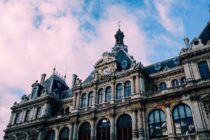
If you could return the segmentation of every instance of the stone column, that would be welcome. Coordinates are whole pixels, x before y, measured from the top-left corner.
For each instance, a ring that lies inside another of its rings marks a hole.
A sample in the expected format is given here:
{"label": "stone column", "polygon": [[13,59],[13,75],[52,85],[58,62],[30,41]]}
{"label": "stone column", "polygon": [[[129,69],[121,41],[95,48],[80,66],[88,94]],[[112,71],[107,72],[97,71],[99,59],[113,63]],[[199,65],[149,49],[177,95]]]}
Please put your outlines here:
{"label": "stone column", "polygon": [[166,115],[165,113],[166,117],[166,123],[168,135],[168,137],[173,136],[172,122],[171,119],[172,121],[170,113],[170,105],[168,102],[166,105],[165,103],[166,111]]}
{"label": "stone column", "polygon": [[139,81],[140,79],[140,93],[142,94],[145,90],[145,84],[144,80],[142,76],[141,75]]}
{"label": "stone column", "polygon": [[42,113],[44,116],[49,116],[51,111],[51,109],[49,103],[48,103],[44,104],[44,106],[42,112],[44,112],[44,114]]}
{"label": "stone column", "polygon": [[55,140],[59,140],[59,128],[57,126],[55,129]]}
{"label": "stone column", "polygon": [[74,96],[73,100],[74,98],[73,102],[74,100],[73,106],[74,110],[76,108],[77,96],[78,93],[74,94]]}
{"label": "stone column", "polygon": [[96,136],[95,135],[96,128],[95,130],[95,122],[93,118],[91,121],[91,140],[95,140]]}
{"label": "stone column", "polygon": [[37,108],[35,107],[33,107],[31,111],[31,119],[30,120],[36,119]]}
{"label": "stone column", "polygon": [[77,93],[77,99],[76,104],[76,108],[79,109],[80,105],[80,93]]}
{"label": "stone column", "polygon": [[116,136],[115,127],[115,119],[114,114],[109,115],[111,116],[110,119],[110,126],[111,124],[110,133],[110,140],[115,140],[115,134]]}
{"label": "stone column", "polygon": [[140,108],[138,111],[138,118],[137,116],[138,120],[138,123],[137,128],[138,126],[138,132],[139,136],[138,140],[143,140],[144,138],[144,133],[143,124],[142,111]]}
{"label": "stone column", "polygon": [[115,81],[112,81],[112,85],[111,86],[112,92],[111,103],[113,104],[115,100]]}
{"label": "stone column", "polygon": [[21,114],[19,122],[21,123],[24,122],[26,113],[26,110],[23,110]]}
{"label": "stone column", "polygon": [[12,111],[10,118],[9,125],[12,125],[13,124],[14,112]]}
{"label": "stone column", "polygon": [[43,132],[44,131],[42,127],[40,130],[39,128],[38,136],[38,140],[40,140],[44,139]]}
{"label": "stone column", "polygon": [[72,124],[71,123],[66,126],[69,128],[69,140],[70,140],[73,138],[71,137],[72,133]]}
{"label": "stone column", "polygon": [[134,109],[132,112],[132,140],[137,140],[137,125],[136,112]]}
{"label": "stone column", "polygon": [[135,82],[133,77],[132,75],[131,82],[131,95],[134,95],[135,93]]}
{"label": "stone column", "polygon": [[191,99],[192,110],[193,120],[196,127],[196,131],[198,132],[200,131],[204,131],[206,127],[205,124],[203,114],[202,115],[201,110],[198,100],[196,99],[200,97],[192,96]]}
{"label": "stone column", "polygon": [[139,94],[140,92],[140,78],[139,74],[136,78],[136,93]]}
{"label": "stone column", "polygon": [[73,128],[73,140],[77,140],[77,136],[79,132],[77,130],[77,123],[75,121]]}
{"label": "stone column", "polygon": [[98,101],[97,100],[98,97],[97,94],[98,96],[97,92],[98,88],[97,90],[97,86],[95,86],[95,92],[93,100],[94,108],[95,106],[96,105]]}
{"label": "stone column", "polygon": [[30,132],[26,132],[26,140],[29,140],[30,136]]}

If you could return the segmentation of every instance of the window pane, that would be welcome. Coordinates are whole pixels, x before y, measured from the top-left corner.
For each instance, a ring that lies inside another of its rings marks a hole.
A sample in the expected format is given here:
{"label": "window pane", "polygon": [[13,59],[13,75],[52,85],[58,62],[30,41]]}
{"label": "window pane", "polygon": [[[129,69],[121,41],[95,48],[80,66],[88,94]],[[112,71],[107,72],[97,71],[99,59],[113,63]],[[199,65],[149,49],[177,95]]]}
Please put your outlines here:
{"label": "window pane", "polygon": [[179,117],[178,112],[178,108],[175,108],[173,112],[173,116],[174,120],[178,119]]}
{"label": "window pane", "polygon": [[154,112],[155,116],[155,121],[156,123],[160,122],[160,119],[159,110],[155,110]]}
{"label": "window pane", "polygon": [[179,109],[180,118],[185,118],[184,106],[182,104],[181,106],[180,104]]}
{"label": "window pane", "polygon": [[165,116],[164,112],[160,111],[161,122],[164,122],[165,120]]}
{"label": "window pane", "polygon": [[186,109],[185,107],[187,117],[192,117],[191,109],[190,108],[186,106]]}
{"label": "window pane", "polygon": [[153,117],[154,113],[152,112],[151,111],[149,118],[149,124],[155,123],[154,122],[154,115]]}
{"label": "window pane", "polygon": [[201,77],[202,78],[206,78],[210,77],[210,74],[207,62],[205,61],[201,62],[199,62],[198,65]]}

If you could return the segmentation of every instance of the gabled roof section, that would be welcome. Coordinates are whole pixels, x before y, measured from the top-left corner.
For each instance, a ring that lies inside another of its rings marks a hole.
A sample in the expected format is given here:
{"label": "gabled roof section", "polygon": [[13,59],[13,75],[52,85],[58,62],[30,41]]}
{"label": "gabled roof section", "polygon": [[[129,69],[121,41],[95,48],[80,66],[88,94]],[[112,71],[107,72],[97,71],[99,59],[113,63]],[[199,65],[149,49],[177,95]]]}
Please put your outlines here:
{"label": "gabled roof section", "polygon": [[153,74],[163,70],[163,69],[168,68],[173,68],[177,66],[181,65],[180,62],[180,61],[179,57],[176,57],[160,62],[147,66],[143,69],[147,74]]}
{"label": "gabled roof section", "polygon": [[210,39],[210,20],[207,24],[207,25],[201,33],[199,37],[204,45],[208,44],[207,43]]}

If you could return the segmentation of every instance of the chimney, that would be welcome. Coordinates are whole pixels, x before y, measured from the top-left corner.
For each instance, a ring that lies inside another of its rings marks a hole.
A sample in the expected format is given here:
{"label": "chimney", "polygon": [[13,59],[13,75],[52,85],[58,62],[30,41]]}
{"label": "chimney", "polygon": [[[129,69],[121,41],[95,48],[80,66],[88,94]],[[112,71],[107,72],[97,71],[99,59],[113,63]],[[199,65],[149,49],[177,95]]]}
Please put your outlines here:
{"label": "chimney", "polygon": [[76,83],[77,76],[78,75],[74,74],[72,76],[72,83],[71,87],[74,87]]}
{"label": "chimney", "polygon": [[47,74],[42,74],[41,77],[40,84],[43,85],[45,81],[46,75]]}
{"label": "chimney", "polygon": [[185,44],[187,48],[190,48],[189,38],[187,37],[185,37],[184,40]]}

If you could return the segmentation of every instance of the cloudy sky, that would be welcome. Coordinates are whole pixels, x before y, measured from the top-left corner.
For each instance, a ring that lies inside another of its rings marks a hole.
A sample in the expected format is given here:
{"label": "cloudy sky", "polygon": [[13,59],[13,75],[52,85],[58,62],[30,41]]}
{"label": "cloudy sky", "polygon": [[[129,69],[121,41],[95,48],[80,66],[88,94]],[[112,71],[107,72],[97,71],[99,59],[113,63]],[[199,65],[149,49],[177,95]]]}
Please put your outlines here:
{"label": "cloudy sky", "polygon": [[1,0],[0,3],[0,140],[3,136],[3,130],[8,122],[10,114],[10,108],[15,101],[19,101],[22,94],[29,94],[31,90],[31,84],[40,79],[41,73],[46,73],[48,77],[52,74],[53,67],[56,66],[57,71],[62,75],[67,74],[67,81],[70,86],[71,76],[74,73],[84,80],[87,75],[93,70],[93,66],[105,51],[110,51],[115,42],[114,35],[118,29],[118,21],[121,21],[121,29],[125,35],[124,43],[128,46],[129,52],[138,62],[142,62],[144,66],[173,57],[178,55],[181,48],[185,47],[182,39],[187,36],[190,40],[199,35],[202,30],[206,25],[210,17],[208,10],[209,1],[207,0],[119,0],[25,0]]}

